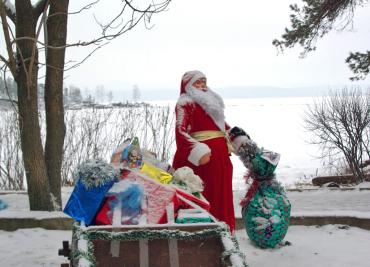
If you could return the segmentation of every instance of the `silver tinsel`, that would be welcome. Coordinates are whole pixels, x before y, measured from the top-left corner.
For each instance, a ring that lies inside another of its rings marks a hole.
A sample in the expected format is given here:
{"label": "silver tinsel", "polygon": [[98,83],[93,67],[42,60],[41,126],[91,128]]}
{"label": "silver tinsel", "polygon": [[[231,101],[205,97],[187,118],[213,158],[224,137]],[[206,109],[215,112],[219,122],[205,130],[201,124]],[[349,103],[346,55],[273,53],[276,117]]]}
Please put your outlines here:
{"label": "silver tinsel", "polygon": [[120,175],[120,170],[115,168],[110,164],[101,159],[90,159],[87,160],[76,168],[73,174],[73,178],[76,184],[79,181],[84,185],[86,189],[90,189],[94,187],[98,187],[116,179]]}

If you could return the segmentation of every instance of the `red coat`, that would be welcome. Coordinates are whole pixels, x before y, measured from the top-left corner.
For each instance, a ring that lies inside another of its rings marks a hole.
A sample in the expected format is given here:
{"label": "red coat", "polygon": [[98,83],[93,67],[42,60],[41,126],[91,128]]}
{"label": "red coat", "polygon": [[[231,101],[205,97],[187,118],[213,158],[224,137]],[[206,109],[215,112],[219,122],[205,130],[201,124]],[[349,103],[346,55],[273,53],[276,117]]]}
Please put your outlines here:
{"label": "red coat", "polygon": [[[190,167],[204,182],[204,189],[203,194],[210,203],[211,206],[210,213],[218,219],[227,223],[232,231],[235,229],[235,217],[233,204],[232,181],[232,173],[233,169],[225,138],[221,137],[199,142],[190,136],[193,132],[214,130],[219,132],[220,129],[209,115],[204,110],[204,109],[185,94],[182,94],[176,106],[176,138],[177,150],[174,159],[173,166],[175,169],[186,166]],[[209,163],[199,166],[199,159],[211,151],[211,159]],[[225,131],[230,128],[225,122]]]}

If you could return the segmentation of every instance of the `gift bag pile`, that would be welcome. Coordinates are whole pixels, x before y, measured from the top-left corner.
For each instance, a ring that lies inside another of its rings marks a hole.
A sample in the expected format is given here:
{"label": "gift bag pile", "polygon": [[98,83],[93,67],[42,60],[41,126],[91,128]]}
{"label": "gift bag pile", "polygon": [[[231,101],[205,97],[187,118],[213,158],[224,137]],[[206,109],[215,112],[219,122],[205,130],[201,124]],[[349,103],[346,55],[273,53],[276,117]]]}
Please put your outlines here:
{"label": "gift bag pile", "polygon": [[262,248],[272,248],[279,244],[284,238],[287,232],[290,221],[290,216],[291,206],[283,188],[278,182],[274,173],[280,158],[279,154],[264,149],[257,146],[243,130],[233,128],[230,134],[248,136],[248,140],[244,145],[239,148],[238,153],[239,157],[247,169],[246,180],[249,186],[245,196],[240,203],[242,207],[242,216],[248,236],[256,245]]}
{"label": "gift bag pile", "polygon": [[174,172],[169,164],[159,161],[154,153],[140,148],[139,141],[136,137],[131,140],[127,140],[114,151],[110,163],[100,159],[89,160],[77,167],[74,173],[75,187],[65,207],[64,212],[79,222],[83,222],[86,226],[93,225],[133,225],[144,224],[181,223],[212,222],[214,218],[207,212],[210,208],[208,201],[202,195],[203,185],[199,177],[189,168],[181,168]]}

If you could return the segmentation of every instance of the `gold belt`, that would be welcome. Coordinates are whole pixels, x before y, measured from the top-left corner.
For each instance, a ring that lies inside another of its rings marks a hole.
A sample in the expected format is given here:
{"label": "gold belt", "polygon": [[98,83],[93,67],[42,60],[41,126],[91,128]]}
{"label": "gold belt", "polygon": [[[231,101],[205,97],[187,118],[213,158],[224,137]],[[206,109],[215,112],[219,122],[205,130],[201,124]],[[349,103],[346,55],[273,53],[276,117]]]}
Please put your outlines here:
{"label": "gold belt", "polygon": [[224,137],[226,140],[227,145],[229,153],[234,152],[234,150],[229,136],[226,132],[220,131],[216,131],[211,130],[207,131],[202,131],[194,132],[190,134],[191,136],[192,137],[198,141],[203,141],[212,139],[217,138]]}

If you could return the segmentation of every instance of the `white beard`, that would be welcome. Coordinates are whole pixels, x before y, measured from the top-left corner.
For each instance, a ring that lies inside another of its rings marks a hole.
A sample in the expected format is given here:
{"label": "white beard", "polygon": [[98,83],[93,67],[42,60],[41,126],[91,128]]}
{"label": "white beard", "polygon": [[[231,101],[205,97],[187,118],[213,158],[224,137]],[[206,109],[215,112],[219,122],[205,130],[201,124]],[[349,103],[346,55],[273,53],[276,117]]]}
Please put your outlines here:
{"label": "white beard", "polygon": [[209,88],[205,91],[197,89],[192,86],[187,88],[186,93],[189,96],[198,104],[202,107],[205,111],[213,120],[220,129],[221,131],[225,131],[225,124],[224,107],[225,109],[224,103],[221,97],[216,93]]}

